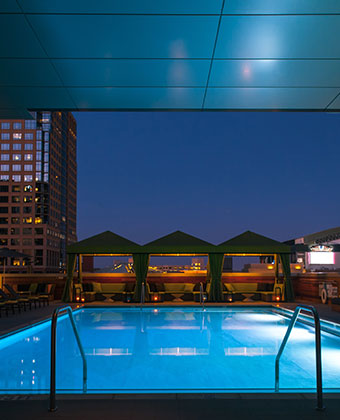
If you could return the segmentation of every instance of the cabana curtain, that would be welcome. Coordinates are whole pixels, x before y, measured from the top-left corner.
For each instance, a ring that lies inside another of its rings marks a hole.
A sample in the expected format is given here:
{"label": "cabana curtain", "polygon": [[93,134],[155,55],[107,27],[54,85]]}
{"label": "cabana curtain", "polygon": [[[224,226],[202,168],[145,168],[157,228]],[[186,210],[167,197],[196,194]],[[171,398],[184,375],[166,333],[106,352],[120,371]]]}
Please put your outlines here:
{"label": "cabana curtain", "polygon": [[290,264],[289,258],[289,254],[280,254],[280,258],[285,284],[285,300],[288,302],[293,302],[294,300],[294,292],[291,279]]}
{"label": "cabana curtain", "polygon": [[[149,254],[143,254],[139,253],[137,254],[133,254],[133,262],[136,279],[136,285],[134,294],[133,299],[134,301],[139,302],[141,298],[142,283],[147,281],[146,280],[148,271],[149,263]],[[145,298],[147,299],[148,298],[147,287],[145,289]]]}
{"label": "cabana curtain", "polygon": [[68,254],[67,269],[67,277],[64,289],[62,296],[62,301],[65,302],[71,302],[72,300],[73,279],[74,269],[75,271],[76,259],[77,255],[75,254]]}
{"label": "cabana curtain", "polygon": [[210,276],[211,280],[210,289],[209,293],[208,300],[214,302],[218,302],[223,301],[223,297],[221,280],[223,263],[224,258],[224,254],[220,253],[213,253],[209,254],[209,258]]}

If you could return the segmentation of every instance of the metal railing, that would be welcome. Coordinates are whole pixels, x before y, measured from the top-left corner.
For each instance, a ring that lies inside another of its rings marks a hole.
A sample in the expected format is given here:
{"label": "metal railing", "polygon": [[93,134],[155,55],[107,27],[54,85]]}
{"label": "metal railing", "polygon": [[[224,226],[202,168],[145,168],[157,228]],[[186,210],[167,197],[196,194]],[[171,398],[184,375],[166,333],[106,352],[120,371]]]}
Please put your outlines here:
{"label": "metal railing", "polygon": [[204,293],[203,284],[204,283],[200,282],[200,304],[202,305],[202,309],[204,309],[205,298]]}
{"label": "metal railing", "polygon": [[321,341],[320,324],[320,320],[319,315],[317,311],[313,306],[307,305],[298,305],[295,309],[294,313],[291,319],[287,330],[280,347],[275,361],[275,392],[279,392],[279,364],[281,356],[284,350],[292,330],[294,327],[301,310],[309,311],[313,314],[315,327],[315,342],[316,364],[317,397],[317,410],[324,410],[323,401],[322,378],[321,349]]}
{"label": "metal railing", "polygon": [[142,282],[141,289],[141,298],[140,302],[141,308],[145,303],[145,282]]}
{"label": "metal railing", "polygon": [[50,386],[49,407],[49,411],[56,411],[57,408],[56,403],[56,335],[58,315],[62,312],[66,311],[69,317],[72,327],[81,355],[83,362],[83,392],[86,393],[87,389],[87,364],[85,354],[75,323],[71,306],[64,306],[55,309],[52,316],[51,333],[51,355],[50,378]]}

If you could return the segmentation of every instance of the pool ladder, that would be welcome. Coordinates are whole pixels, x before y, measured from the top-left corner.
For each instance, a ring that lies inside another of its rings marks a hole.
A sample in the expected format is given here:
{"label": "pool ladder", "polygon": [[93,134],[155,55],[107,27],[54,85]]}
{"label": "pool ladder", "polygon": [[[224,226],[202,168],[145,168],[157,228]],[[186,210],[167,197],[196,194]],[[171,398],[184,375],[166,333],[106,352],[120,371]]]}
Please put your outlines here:
{"label": "pool ladder", "polygon": [[322,379],[321,349],[321,345],[320,320],[319,315],[315,307],[308,305],[298,305],[295,310],[291,319],[287,330],[276,357],[275,364],[275,392],[279,392],[279,364],[281,356],[284,350],[292,330],[296,323],[298,317],[301,311],[302,310],[311,312],[314,318],[315,330],[315,341],[316,363],[316,370],[317,392],[317,410],[324,410],[323,402]]}
{"label": "pool ladder", "polygon": [[142,282],[141,287],[141,298],[140,303],[142,309],[142,305],[146,304],[145,303],[145,282]]}
{"label": "pool ladder", "polygon": [[200,282],[200,306],[201,304],[203,311],[204,309],[205,302],[206,300],[206,296],[204,292],[203,284],[204,283]]}
{"label": "pool ladder", "polygon": [[55,309],[52,316],[51,331],[51,350],[50,383],[49,410],[49,411],[53,412],[57,410],[56,401],[56,335],[58,315],[62,312],[66,311],[69,317],[72,327],[81,355],[83,363],[83,392],[86,393],[87,389],[87,364],[85,354],[74,319],[71,306],[64,306]]}

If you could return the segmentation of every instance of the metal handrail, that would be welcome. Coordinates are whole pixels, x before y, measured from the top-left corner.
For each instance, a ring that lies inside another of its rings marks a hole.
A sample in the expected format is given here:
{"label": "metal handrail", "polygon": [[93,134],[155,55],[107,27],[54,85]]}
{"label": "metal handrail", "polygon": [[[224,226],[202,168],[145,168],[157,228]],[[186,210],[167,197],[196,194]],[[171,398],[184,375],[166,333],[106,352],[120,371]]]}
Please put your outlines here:
{"label": "metal handrail", "polygon": [[204,308],[204,301],[205,303],[204,295],[203,284],[204,283],[200,282],[200,305],[201,303],[203,310]]}
{"label": "metal handrail", "polygon": [[141,308],[144,303],[145,305],[145,282],[142,282],[141,289],[141,300],[140,302]]}
{"label": "metal handrail", "polygon": [[295,310],[287,330],[276,357],[275,364],[275,392],[279,392],[279,364],[281,356],[286,345],[292,330],[294,327],[301,310],[304,310],[312,312],[314,318],[315,330],[315,341],[316,363],[317,396],[317,410],[324,410],[323,402],[322,379],[321,349],[321,341],[320,324],[320,320],[319,315],[315,307],[308,305],[298,305]]}
{"label": "metal handrail", "polygon": [[66,311],[69,317],[72,327],[81,355],[83,362],[83,392],[86,393],[87,389],[87,364],[85,354],[79,335],[78,331],[76,327],[71,306],[64,306],[55,309],[52,316],[51,333],[51,355],[50,388],[49,407],[49,411],[56,411],[57,407],[56,406],[56,336],[57,324],[58,316],[60,312]]}

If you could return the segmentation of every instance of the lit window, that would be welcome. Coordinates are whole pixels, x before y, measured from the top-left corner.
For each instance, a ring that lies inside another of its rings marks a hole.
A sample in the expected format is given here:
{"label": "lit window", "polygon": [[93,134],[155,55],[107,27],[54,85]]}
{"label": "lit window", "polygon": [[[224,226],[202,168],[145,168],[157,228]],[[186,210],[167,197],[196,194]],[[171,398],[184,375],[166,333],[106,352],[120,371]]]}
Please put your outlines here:
{"label": "lit window", "polygon": [[24,165],[24,171],[29,172],[27,171],[32,171],[33,169],[33,165]]}
{"label": "lit window", "polygon": [[26,185],[24,188],[24,192],[32,192],[33,191],[33,187],[30,185]]}
{"label": "lit window", "polygon": [[32,182],[33,180],[33,176],[31,175],[24,175],[24,182]]}
{"label": "lit window", "polygon": [[1,171],[8,172],[9,170],[9,165],[2,165],[0,166],[1,170]]}
{"label": "lit window", "polygon": [[49,181],[49,177],[48,173],[45,173],[44,176],[44,182],[48,182]]}
{"label": "lit window", "polygon": [[12,170],[15,171],[21,171],[21,165],[12,165]]}
{"label": "lit window", "polygon": [[22,133],[13,133],[13,139],[21,139],[22,137]]}
{"label": "lit window", "polygon": [[19,203],[20,201],[20,196],[12,196],[12,203]]}
{"label": "lit window", "polygon": [[10,150],[10,144],[4,143],[2,144],[1,145],[1,150]]}
{"label": "lit window", "polygon": [[4,131],[5,129],[8,130],[10,129],[10,123],[3,123],[5,122],[1,123],[1,127]]}
{"label": "lit window", "polygon": [[35,220],[35,224],[41,224],[42,222],[42,218],[40,217],[36,217]]}
{"label": "lit window", "polygon": [[26,203],[32,202],[32,197],[30,196],[24,196],[23,202],[24,201]]}
{"label": "lit window", "polygon": [[23,223],[26,224],[32,224],[33,219],[31,218],[33,217],[24,217],[23,219]]}
{"label": "lit window", "polygon": [[42,166],[41,162],[36,162],[36,171],[40,171],[39,172],[42,170]]}
{"label": "lit window", "polygon": [[18,186],[14,185],[13,187],[12,185],[12,192],[20,192],[21,190],[20,186]]}
{"label": "lit window", "polygon": [[[12,175],[12,181],[15,182],[21,182],[21,175]],[[22,165],[17,165],[20,166]]]}
{"label": "lit window", "polygon": [[8,133],[1,133],[1,139],[4,140],[9,140],[10,138],[10,134]]}
{"label": "lit window", "polygon": [[0,181],[4,182],[9,181],[9,175],[0,175]]}
{"label": "lit window", "polygon": [[37,141],[36,144],[36,148],[37,150],[41,150],[42,144],[42,142],[41,141]]}
{"label": "lit window", "polygon": [[33,159],[33,154],[25,154],[24,156],[24,160],[27,161],[32,161]]}
{"label": "lit window", "polygon": [[39,173],[36,173],[35,180],[37,181],[41,181],[42,180],[42,176],[41,172],[37,172]]}
{"label": "lit window", "polygon": [[24,145],[24,149],[28,151],[29,150],[33,150],[33,144],[32,143],[28,143]]}
{"label": "lit window", "polygon": [[25,133],[24,138],[26,140],[33,140],[33,133]]}
{"label": "lit window", "polygon": [[13,125],[13,129],[16,130],[21,130],[22,126],[23,125],[19,122],[14,122]]}
{"label": "lit window", "polygon": [[13,146],[13,150],[21,150],[21,144],[19,143],[14,143]]}
{"label": "lit window", "polygon": [[41,140],[42,138],[42,132],[43,131],[40,130],[36,131],[36,138],[37,140]]}
{"label": "lit window", "polygon": [[21,154],[13,154],[12,159],[15,161],[21,161]]}
{"label": "lit window", "polygon": [[37,152],[36,155],[36,159],[39,161],[41,161],[42,157],[42,153],[41,152]]}
{"label": "lit window", "polygon": [[9,154],[1,154],[1,160],[4,161],[9,161]]}

